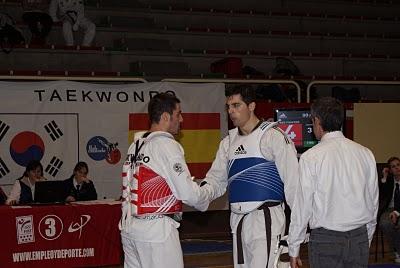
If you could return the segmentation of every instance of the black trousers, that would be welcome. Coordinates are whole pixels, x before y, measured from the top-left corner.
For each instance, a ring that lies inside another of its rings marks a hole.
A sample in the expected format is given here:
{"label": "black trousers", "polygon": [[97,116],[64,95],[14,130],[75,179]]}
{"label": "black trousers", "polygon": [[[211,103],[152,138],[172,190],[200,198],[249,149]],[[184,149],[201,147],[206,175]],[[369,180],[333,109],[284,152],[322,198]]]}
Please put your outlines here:
{"label": "black trousers", "polygon": [[311,230],[309,246],[309,259],[311,268],[355,268],[368,267],[369,249],[369,244],[366,226],[362,226],[362,227],[352,230],[344,232],[334,231],[328,230],[323,228],[319,228]]}

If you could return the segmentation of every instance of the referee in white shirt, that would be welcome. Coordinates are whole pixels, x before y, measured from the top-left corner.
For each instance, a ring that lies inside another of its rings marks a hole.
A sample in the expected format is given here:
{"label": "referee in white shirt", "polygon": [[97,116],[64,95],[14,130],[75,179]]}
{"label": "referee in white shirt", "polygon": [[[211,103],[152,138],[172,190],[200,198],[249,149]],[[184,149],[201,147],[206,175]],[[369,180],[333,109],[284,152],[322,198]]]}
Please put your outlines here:
{"label": "referee in white shirt", "polygon": [[369,246],[375,230],[378,207],[378,182],[376,164],[373,154],[370,150],[344,137],[341,131],[344,119],[344,109],[342,103],[334,98],[326,97],[317,100],[311,107],[314,134],[320,143],[310,149],[301,156],[299,165],[300,179],[292,209],[291,220],[288,239],[291,268],[296,268],[302,265],[299,254],[300,245],[304,240],[308,223],[311,230],[309,245],[309,260],[311,268],[318,267],[331,268],[368,267]]}

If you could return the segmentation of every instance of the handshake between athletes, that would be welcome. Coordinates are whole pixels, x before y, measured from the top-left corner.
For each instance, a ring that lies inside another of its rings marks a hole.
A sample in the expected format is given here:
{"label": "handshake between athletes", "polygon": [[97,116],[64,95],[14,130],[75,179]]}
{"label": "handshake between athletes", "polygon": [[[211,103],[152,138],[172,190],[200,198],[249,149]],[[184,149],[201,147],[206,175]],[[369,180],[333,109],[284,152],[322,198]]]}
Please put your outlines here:
{"label": "handshake between athletes", "polygon": [[[271,246],[277,244],[279,235],[283,235],[285,228],[284,206],[283,201],[286,194],[286,201],[291,205],[298,176],[297,171],[298,165],[296,151],[293,144],[275,124],[258,119],[254,114],[255,104],[255,93],[250,87],[236,87],[226,92],[227,99],[226,106],[230,118],[236,128],[230,131],[228,136],[221,141],[214,161],[204,180],[197,184],[193,179],[185,162],[183,147],[174,138],[179,132],[183,118],[179,99],[169,93],[159,93],[151,99],[148,105],[148,113],[151,125],[149,131],[136,136],[128,151],[128,156],[123,168],[123,190],[122,217],[120,223],[121,234],[125,257],[125,267],[171,267],[184,268],[178,230],[183,203],[202,211],[207,209],[211,201],[223,195],[229,183],[229,199],[232,213],[231,218],[234,246],[234,262],[242,267],[271,267],[274,256]],[[242,230],[252,230],[242,237]],[[259,183],[253,183],[256,176]],[[260,183],[268,187],[259,187]]]}

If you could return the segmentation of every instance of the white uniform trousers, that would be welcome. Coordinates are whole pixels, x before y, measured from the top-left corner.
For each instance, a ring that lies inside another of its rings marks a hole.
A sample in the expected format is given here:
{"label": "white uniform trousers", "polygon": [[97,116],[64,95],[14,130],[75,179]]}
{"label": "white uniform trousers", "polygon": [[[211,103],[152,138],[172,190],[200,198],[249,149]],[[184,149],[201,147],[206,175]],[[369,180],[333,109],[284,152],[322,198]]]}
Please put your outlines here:
{"label": "white uniform trousers", "polygon": [[160,242],[147,242],[135,241],[134,236],[122,231],[121,233],[123,248],[125,256],[124,265],[125,268],[158,268],[162,267],[169,268],[183,268],[183,255],[179,237],[178,229],[173,229],[166,241]]}
{"label": "white uniform trousers", "polygon": [[[84,37],[82,42],[82,46],[90,46],[95,36],[96,31],[96,27],[95,24],[85,17],[84,17],[79,21],[78,26],[84,30]],[[74,41],[72,25],[70,21],[68,20],[64,20],[63,23],[63,35],[67,46],[72,46],[74,45]]]}
{"label": "white uniform trousers", "polygon": [[[264,212],[263,210],[255,210],[244,217],[242,228],[242,241],[244,264],[238,264],[237,241],[237,236],[236,231],[238,223],[243,215],[239,214],[231,213],[231,225],[233,236],[233,260],[235,268],[266,268],[267,260],[267,247]],[[268,268],[274,268],[274,261],[276,256],[280,238],[284,235],[286,221],[283,207],[284,207],[283,203],[282,205],[270,208],[271,220],[271,246],[268,265]]]}

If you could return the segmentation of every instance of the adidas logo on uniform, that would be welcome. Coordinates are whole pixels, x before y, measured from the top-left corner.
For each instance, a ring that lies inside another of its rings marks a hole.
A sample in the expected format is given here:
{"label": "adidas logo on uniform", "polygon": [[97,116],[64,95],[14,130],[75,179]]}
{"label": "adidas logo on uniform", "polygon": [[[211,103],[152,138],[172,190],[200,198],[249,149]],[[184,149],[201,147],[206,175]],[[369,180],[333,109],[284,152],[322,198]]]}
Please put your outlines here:
{"label": "adidas logo on uniform", "polygon": [[236,150],[234,154],[236,155],[241,154],[247,154],[247,152],[244,148],[243,145],[240,145]]}

